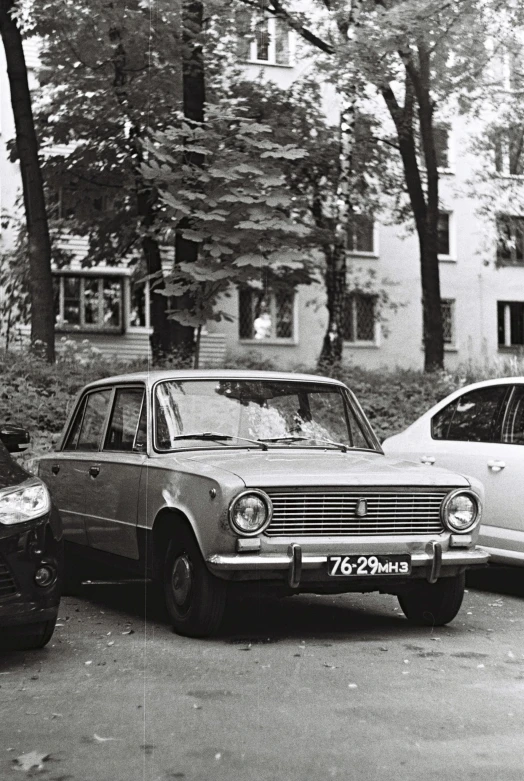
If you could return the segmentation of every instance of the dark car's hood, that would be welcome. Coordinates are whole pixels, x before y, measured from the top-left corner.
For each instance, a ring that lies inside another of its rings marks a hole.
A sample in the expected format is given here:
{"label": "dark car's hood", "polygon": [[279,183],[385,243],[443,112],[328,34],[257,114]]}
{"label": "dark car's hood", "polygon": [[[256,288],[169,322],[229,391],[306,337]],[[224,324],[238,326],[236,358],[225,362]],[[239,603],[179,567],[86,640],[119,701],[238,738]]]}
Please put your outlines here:
{"label": "dark car's hood", "polygon": [[6,488],[17,485],[27,479],[29,475],[11,456],[3,444],[0,441],[0,490]]}
{"label": "dark car's hood", "polygon": [[392,486],[465,487],[470,485],[466,478],[450,471],[365,451],[352,452],[307,450],[295,451],[279,449],[266,451],[249,452],[236,450],[217,452],[213,450],[185,455],[178,458],[226,471],[239,477],[248,487],[265,486],[320,486],[325,485]]}

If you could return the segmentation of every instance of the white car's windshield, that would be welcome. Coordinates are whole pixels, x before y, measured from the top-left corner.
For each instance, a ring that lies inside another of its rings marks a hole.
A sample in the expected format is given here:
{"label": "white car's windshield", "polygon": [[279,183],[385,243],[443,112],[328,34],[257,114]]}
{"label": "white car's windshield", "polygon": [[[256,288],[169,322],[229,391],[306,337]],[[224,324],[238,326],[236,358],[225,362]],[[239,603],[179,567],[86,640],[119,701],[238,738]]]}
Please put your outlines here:
{"label": "white car's windshield", "polygon": [[158,384],[155,393],[155,443],[159,450],[229,447],[256,447],[259,443],[274,448],[305,447],[375,449],[375,444],[365,425],[353,411],[341,386],[320,383],[280,380],[220,380],[170,380]]}

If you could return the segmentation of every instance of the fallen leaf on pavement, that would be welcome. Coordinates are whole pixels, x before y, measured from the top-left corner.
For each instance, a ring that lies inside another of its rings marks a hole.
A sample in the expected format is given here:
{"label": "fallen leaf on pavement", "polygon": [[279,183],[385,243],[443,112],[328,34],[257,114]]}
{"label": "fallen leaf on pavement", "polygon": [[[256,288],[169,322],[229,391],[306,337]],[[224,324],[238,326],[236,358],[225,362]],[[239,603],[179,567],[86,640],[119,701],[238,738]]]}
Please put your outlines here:
{"label": "fallen leaf on pavement", "polygon": [[94,733],[93,737],[96,742],[101,742],[99,743],[105,742],[118,740],[116,738],[112,737],[102,737]]}
{"label": "fallen leaf on pavement", "polygon": [[33,770],[42,771],[44,767],[43,763],[49,759],[49,754],[34,751],[21,755],[14,760],[13,760],[15,769],[24,771],[25,772],[29,772]]}

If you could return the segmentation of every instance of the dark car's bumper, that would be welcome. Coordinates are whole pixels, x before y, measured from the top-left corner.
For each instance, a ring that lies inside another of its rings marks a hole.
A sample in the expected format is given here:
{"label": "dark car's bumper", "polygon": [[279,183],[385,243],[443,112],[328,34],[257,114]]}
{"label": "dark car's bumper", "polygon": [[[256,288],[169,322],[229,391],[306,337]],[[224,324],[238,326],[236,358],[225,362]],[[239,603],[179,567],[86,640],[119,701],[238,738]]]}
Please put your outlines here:
{"label": "dark car's bumper", "polygon": [[[53,508],[49,514],[38,520],[14,526],[0,526],[0,626],[9,626],[47,621],[56,618],[60,599],[60,588],[63,565],[63,543],[61,538],[60,525],[57,511]],[[49,566],[57,575],[48,586],[39,586],[35,581],[35,573],[43,566]]]}

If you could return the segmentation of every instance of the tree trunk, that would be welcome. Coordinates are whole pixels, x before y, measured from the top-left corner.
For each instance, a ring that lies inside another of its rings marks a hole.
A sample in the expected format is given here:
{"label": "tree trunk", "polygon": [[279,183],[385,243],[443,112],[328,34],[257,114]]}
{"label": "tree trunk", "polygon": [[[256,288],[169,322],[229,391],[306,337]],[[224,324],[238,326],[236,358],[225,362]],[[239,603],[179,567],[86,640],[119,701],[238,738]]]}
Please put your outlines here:
{"label": "tree trunk", "polygon": [[121,39],[121,33],[119,27],[114,27],[109,32],[110,40],[115,45],[112,61],[114,73],[113,85],[117,99],[130,126],[129,136],[132,151],[137,208],[137,212],[143,232],[141,243],[148,274],[152,283],[150,311],[150,320],[152,328],[150,343],[153,360],[156,364],[171,355],[175,346],[174,322],[168,316],[169,301],[161,292],[165,287],[162,265],[162,257],[159,242],[155,235],[156,210],[157,196],[154,190],[147,184],[142,175],[141,168],[144,158],[141,128],[134,119],[129,101],[127,90],[127,55]]}
{"label": "tree trunk", "polygon": [[16,145],[20,163],[28,239],[29,283],[31,306],[31,348],[44,356],[49,363],[55,362],[54,325],[55,320],[53,286],[51,267],[51,248],[45,204],[43,181],[38,158],[38,145],[33,117],[27,70],[20,31],[11,14],[15,6],[15,0],[0,0],[0,32],[4,45],[16,133]]}
{"label": "tree trunk", "polygon": [[439,203],[438,170],[433,131],[433,121],[434,109],[430,94],[430,54],[424,43],[418,46],[419,56],[419,78],[414,80],[417,97],[419,121],[427,175],[427,203],[424,248],[421,244],[421,275],[423,299],[423,333],[426,371],[432,371],[444,368],[444,347],[440,287],[438,252],[438,227]]}
{"label": "tree trunk", "polygon": [[[203,26],[203,3],[198,0],[182,0],[182,62],[183,84],[183,103],[184,115],[192,123],[203,124],[205,107],[205,75],[202,45],[200,39]],[[182,360],[188,363],[192,361],[195,348],[195,329],[176,320],[176,311],[194,311],[196,307],[192,294],[186,294],[172,298],[172,309],[174,317],[173,325],[177,350]],[[199,248],[197,243],[183,237],[183,231],[190,227],[190,220],[182,219],[178,226],[175,241],[175,262],[193,263],[197,261]],[[185,157],[184,163],[189,166],[204,167],[204,155],[189,152]]]}
{"label": "tree trunk", "polygon": [[[420,76],[414,69],[406,67],[405,104],[402,108],[397,102],[393,92],[389,86],[383,87],[382,94],[396,127],[405,179],[419,241],[423,313],[424,365],[426,371],[442,370],[444,363],[443,336],[438,255],[438,175],[432,125],[432,108],[428,84],[419,83]],[[423,188],[416,149],[413,116],[416,93],[428,182],[427,197]]]}
{"label": "tree trunk", "polygon": [[351,179],[355,131],[356,97],[353,91],[345,96],[345,104],[340,115],[340,139],[339,174],[336,198],[337,208],[334,245],[332,253],[325,253],[327,267],[325,276],[327,297],[328,325],[319,359],[319,365],[341,363],[343,352],[345,307],[347,294],[347,264],[349,219],[351,211]]}

